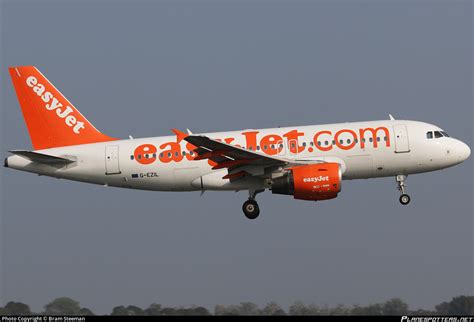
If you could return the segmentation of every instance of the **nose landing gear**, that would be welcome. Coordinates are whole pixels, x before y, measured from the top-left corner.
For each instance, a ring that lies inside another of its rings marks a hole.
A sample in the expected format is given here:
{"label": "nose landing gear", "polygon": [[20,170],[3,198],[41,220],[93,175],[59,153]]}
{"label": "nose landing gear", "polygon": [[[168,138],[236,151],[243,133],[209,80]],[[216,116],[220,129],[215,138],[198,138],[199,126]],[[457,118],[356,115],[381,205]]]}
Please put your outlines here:
{"label": "nose landing gear", "polygon": [[399,190],[401,194],[399,200],[402,205],[406,205],[409,204],[411,199],[409,195],[405,193],[405,181],[407,177],[406,175],[398,175],[397,174],[396,179],[398,186],[398,190]]}
{"label": "nose landing gear", "polygon": [[265,190],[259,190],[253,191],[249,190],[249,200],[245,201],[242,208],[245,215],[248,219],[255,219],[259,216],[260,212],[260,210],[258,204],[255,199],[256,194],[257,194],[264,191]]}

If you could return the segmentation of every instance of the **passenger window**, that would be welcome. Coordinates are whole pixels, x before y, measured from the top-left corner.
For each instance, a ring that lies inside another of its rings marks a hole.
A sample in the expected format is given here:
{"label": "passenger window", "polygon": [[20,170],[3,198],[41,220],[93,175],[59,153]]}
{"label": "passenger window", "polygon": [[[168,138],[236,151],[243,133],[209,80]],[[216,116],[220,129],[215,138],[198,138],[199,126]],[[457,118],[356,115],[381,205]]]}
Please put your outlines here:
{"label": "passenger window", "polygon": [[384,136],[384,140],[386,143],[387,140],[387,136]]}
{"label": "passenger window", "polygon": [[264,145],[264,150],[267,150],[267,145]]}
{"label": "passenger window", "polygon": [[131,160],[134,160],[134,156],[132,154],[130,157]]}
{"label": "passenger window", "polygon": [[377,142],[380,142],[380,137],[377,137]]}
{"label": "passenger window", "polygon": [[332,144],[335,145],[336,143],[336,141],[334,140],[332,140]]}
{"label": "passenger window", "polygon": [[433,132],[429,131],[431,132],[428,132],[426,133],[427,139],[432,139],[433,137]]}
{"label": "passenger window", "polygon": [[303,147],[306,147],[306,142],[303,142],[302,146],[303,144]]}
{"label": "passenger window", "polygon": [[162,153],[160,153],[160,158],[163,158],[164,154]]}
{"label": "passenger window", "polygon": [[347,139],[347,144],[350,144],[351,142],[351,140],[349,139]]}
{"label": "passenger window", "polygon": [[326,146],[330,144],[329,143],[326,139],[325,144]]}
{"label": "passenger window", "polygon": [[314,146],[314,142],[311,141],[310,144],[310,146]]}
{"label": "passenger window", "polygon": [[141,159],[141,155],[139,153],[138,158],[139,159]]}
{"label": "passenger window", "polygon": [[442,134],[438,131],[436,131],[434,132],[435,138],[441,138],[442,136]]}
{"label": "passenger window", "polygon": [[171,157],[172,156],[171,152],[168,152],[168,157]]}
{"label": "passenger window", "polygon": [[258,152],[260,150],[260,146],[258,146],[256,148]]}
{"label": "passenger window", "polygon": [[357,143],[358,143],[358,139],[355,139],[354,142]]}
{"label": "passenger window", "polygon": [[319,146],[321,146],[321,141],[318,141],[317,144]]}
{"label": "passenger window", "polygon": [[362,138],[362,142],[364,142],[365,144],[366,140],[365,138],[364,138]]}
{"label": "passenger window", "polygon": [[186,155],[186,151],[183,151],[182,154],[184,157]]}
{"label": "passenger window", "polygon": [[343,140],[342,139],[338,141],[340,142],[338,143],[343,144]]}
{"label": "passenger window", "polygon": [[371,136],[369,139],[369,142],[373,142],[373,138]]}

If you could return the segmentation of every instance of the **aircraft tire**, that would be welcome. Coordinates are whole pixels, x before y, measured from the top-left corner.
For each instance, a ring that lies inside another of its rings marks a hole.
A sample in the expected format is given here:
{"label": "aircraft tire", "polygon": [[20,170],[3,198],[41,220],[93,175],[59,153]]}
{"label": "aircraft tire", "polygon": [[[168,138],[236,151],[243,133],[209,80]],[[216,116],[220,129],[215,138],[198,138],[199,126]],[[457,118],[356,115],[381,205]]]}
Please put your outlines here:
{"label": "aircraft tire", "polygon": [[399,199],[399,200],[402,205],[407,205],[409,204],[411,199],[409,195],[407,194],[402,194]]}
{"label": "aircraft tire", "polygon": [[258,204],[255,200],[248,200],[245,202],[244,203],[242,208],[245,215],[248,219],[256,219],[259,215],[260,212]]}

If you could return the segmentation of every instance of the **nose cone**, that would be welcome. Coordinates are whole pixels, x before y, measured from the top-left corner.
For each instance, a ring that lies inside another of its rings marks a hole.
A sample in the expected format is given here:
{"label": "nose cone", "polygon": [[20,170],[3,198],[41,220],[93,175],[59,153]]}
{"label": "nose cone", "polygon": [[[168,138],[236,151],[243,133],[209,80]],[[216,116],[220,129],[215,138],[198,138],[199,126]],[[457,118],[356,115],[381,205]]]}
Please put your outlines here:
{"label": "nose cone", "polygon": [[463,142],[462,141],[462,146],[461,157],[463,161],[469,158],[470,154],[471,154],[471,150],[469,146]]}
{"label": "nose cone", "polygon": [[457,140],[456,144],[455,145],[455,157],[459,160],[457,161],[462,162],[469,158],[471,151],[470,147],[468,145],[461,141]]}

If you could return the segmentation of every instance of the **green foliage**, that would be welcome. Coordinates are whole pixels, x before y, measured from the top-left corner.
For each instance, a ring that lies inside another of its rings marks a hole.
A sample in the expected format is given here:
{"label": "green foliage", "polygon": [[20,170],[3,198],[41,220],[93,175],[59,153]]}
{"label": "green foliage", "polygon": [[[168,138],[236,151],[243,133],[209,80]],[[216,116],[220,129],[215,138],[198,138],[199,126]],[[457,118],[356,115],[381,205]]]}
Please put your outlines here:
{"label": "green foliage", "polygon": [[336,315],[340,316],[347,315],[351,315],[352,309],[352,308],[340,304],[334,308],[330,309],[327,309],[327,315]]}
{"label": "green foliage", "polygon": [[214,310],[214,314],[220,316],[226,316],[231,315],[235,316],[236,315],[240,315],[239,312],[238,307],[234,305],[227,306],[223,305],[216,305]]}
{"label": "green foliage", "polygon": [[289,315],[298,316],[311,315],[315,315],[311,313],[313,313],[313,310],[307,307],[303,302],[299,301],[296,302],[290,306],[289,311]]}
{"label": "green foliage", "polygon": [[275,302],[271,302],[267,304],[266,305],[260,312],[261,315],[270,316],[281,316],[286,315],[286,312]]}
{"label": "green foliage", "polygon": [[211,315],[209,311],[205,308],[199,306],[192,309],[192,314],[189,315],[203,316],[206,316]]}
{"label": "green foliage", "polygon": [[122,305],[120,306],[114,307],[112,312],[111,315],[118,316],[138,316],[145,315],[143,310],[140,308],[136,306],[132,305],[130,305],[126,307]]}
{"label": "green foliage", "polygon": [[398,315],[396,316],[408,314],[408,304],[407,304],[397,297],[386,302],[383,306],[383,315]]}
{"label": "green foliage", "polygon": [[86,308],[81,308],[79,302],[67,297],[61,297],[54,300],[48,304],[44,306],[45,310],[44,314],[47,315],[94,315],[90,309]]}
{"label": "green foliage", "polygon": [[271,302],[267,304],[262,310],[255,304],[251,302],[242,302],[238,305],[231,305],[227,306],[221,305],[216,305],[214,312],[215,315],[223,315],[227,316],[230,315],[249,316],[268,315],[275,316],[282,315],[286,315],[286,312],[275,302]]}
{"label": "green foliage", "polygon": [[78,311],[78,315],[83,316],[93,316],[94,314],[90,309],[86,308],[82,308]]}
{"label": "green foliage", "polygon": [[48,315],[77,315],[80,309],[79,302],[73,300],[67,297],[62,297],[54,300],[45,306],[45,314]]}
{"label": "green foliage", "polygon": [[163,307],[159,304],[153,303],[147,308],[143,310],[136,306],[130,305],[126,307],[122,305],[113,308],[111,315],[118,316],[178,316],[193,316],[210,315],[209,311],[203,307],[194,306],[189,308],[185,308],[181,307],[177,308],[167,307]]}
{"label": "green foliage", "polygon": [[[304,315],[310,316],[319,315],[392,315],[396,316],[409,315],[419,316],[440,315],[458,315],[465,316],[474,315],[474,296],[456,296],[451,301],[441,303],[435,306],[436,311],[425,310],[421,309],[410,311],[407,304],[399,298],[394,298],[382,303],[377,303],[364,306],[355,305],[351,306],[339,305],[335,307],[321,306],[314,304],[307,305],[300,301],[296,302],[289,307],[288,315]],[[211,314],[206,308],[198,306],[184,307],[163,307],[159,304],[154,303],[145,309],[132,305],[125,306],[121,305],[113,308],[111,315],[118,316],[161,316],[165,315],[182,316],[206,316]],[[269,302],[262,308],[251,302],[242,302],[238,305],[215,305],[214,315],[263,315],[268,316],[287,315],[286,311],[275,302]],[[45,306],[44,315],[95,315],[89,308],[81,308],[78,302],[66,297],[62,297],[54,300]],[[0,315],[33,315],[29,306],[23,303],[10,301],[4,307],[0,307]]]}
{"label": "green foliage", "polygon": [[160,304],[152,303],[148,308],[144,310],[144,315],[151,316],[156,316],[161,315],[162,306]]}
{"label": "green foliage", "polygon": [[2,310],[0,314],[9,315],[31,315],[32,313],[29,306],[23,303],[19,302],[9,301]]}
{"label": "green foliage", "polygon": [[474,315],[474,296],[458,296],[453,298],[450,302],[444,302],[440,304],[435,307],[437,313],[444,315]]}

